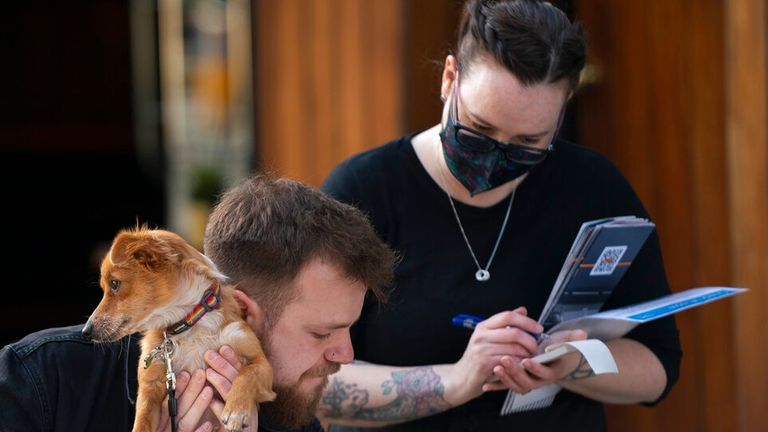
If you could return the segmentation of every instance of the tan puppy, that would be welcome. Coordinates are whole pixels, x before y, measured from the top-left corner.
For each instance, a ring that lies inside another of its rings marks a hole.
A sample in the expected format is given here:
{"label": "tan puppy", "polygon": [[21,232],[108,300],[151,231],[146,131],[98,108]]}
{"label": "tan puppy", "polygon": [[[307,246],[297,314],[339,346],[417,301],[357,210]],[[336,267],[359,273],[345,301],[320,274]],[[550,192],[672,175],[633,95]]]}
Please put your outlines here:
{"label": "tan puppy", "polygon": [[224,275],[220,274],[212,262],[176,234],[162,230],[151,230],[144,227],[120,231],[102,262],[100,284],[105,294],[83,329],[83,333],[100,342],[115,341],[134,332],[142,332],[142,360],[138,368],[138,393],[133,431],[155,432],[159,425],[161,405],[166,394],[166,368],[163,353],[164,331],[173,344],[167,343],[169,348],[175,345],[171,360],[174,373],[205,368],[204,354],[206,350],[217,350],[224,344],[230,345],[238,355],[243,365],[228,395],[221,421],[229,431],[239,431],[251,423],[250,414],[255,403],[272,400],[276,397],[272,389],[273,373],[255,334],[241,317],[240,310]]}

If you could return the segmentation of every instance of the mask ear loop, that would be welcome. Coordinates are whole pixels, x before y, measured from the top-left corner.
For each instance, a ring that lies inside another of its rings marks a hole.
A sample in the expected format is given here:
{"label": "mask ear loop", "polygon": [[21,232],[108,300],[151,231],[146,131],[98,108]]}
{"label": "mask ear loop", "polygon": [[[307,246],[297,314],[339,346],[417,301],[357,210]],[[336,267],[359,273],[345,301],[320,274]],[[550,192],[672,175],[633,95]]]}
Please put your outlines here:
{"label": "mask ear loop", "polygon": [[460,97],[460,79],[459,81],[460,73],[457,66],[456,76],[451,103],[451,107],[449,108],[453,113],[454,122],[459,124],[458,111],[458,100]]}
{"label": "mask ear loop", "polygon": [[[453,89],[452,90],[448,97],[449,109],[448,115],[446,121],[446,123],[443,127],[443,131],[447,132],[448,128],[448,122],[452,119],[454,124],[458,122],[457,94],[459,82],[458,75],[458,70],[457,74]],[[446,101],[444,96],[441,96],[441,100],[445,103]]]}
{"label": "mask ear loop", "polygon": [[558,137],[561,130],[562,124],[563,124],[566,110],[566,106],[567,102],[565,103],[561,109],[559,115],[555,132],[547,149],[548,152],[554,152],[554,142]]}

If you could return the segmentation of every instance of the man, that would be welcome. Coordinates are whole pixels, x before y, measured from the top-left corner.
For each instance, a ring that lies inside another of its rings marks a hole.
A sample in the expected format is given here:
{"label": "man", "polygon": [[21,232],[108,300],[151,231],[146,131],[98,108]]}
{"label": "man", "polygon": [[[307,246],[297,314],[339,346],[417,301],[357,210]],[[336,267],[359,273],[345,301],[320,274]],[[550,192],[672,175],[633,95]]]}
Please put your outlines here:
{"label": "man", "polygon": [[[274,388],[278,395],[274,402],[260,405],[257,429],[264,431],[296,429],[307,431],[321,430],[314,414],[327,377],[354,358],[348,329],[359,316],[366,292],[370,291],[380,300],[391,281],[394,258],[390,249],[380,241],[364,215],[350,206],[344,205],[305,185],[289,180],[274,180],[264,176],[254,176],[225,193],[211,216],[206,230],[205,251],[221,271],[239,285],[236,294],[246,320],[260,338],[274,371]],[[76,430],[80,431],[129,430],[133,421],[138,350],[135,335],[113,344],[95,346],[80,335],[81,325],[66,328],[45,330],[4,348],[0,356],[0,430]],[[224,403],[213,396],[214,388],[225,401],[230,383],[239,366],[228,347],[224,347],[217,353],[205,353],[210,370],[179,373],[177,420],[181,430],[194,430],[206,409],[220,413]],[[163,408],[164,430],[169,430],[167,411]],[[214,426],[205,422],[195,430],[211,430]]]}

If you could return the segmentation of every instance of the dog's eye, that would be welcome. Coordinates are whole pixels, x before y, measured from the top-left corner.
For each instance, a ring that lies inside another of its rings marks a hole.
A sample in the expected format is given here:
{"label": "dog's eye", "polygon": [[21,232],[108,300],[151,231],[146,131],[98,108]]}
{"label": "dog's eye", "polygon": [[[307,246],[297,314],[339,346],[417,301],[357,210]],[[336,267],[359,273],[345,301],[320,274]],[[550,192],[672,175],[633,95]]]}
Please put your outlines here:
{"label": "dog's eye", "polygon": [[119,290],[121,283],[121,281],[115,279],[111,279],[110,282],[110,288],[113,293],[115,293]]}

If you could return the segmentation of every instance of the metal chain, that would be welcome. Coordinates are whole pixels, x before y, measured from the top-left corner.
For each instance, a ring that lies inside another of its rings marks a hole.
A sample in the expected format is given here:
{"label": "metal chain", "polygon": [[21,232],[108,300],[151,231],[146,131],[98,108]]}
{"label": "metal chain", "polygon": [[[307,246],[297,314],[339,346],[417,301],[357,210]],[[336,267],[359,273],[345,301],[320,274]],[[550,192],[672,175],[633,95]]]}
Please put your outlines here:
{"label": "metal chain", "polygon": [[[485,268],[481,267],[466,234],[461,222],[452,197],[446,192],[449,202],[463,238],[468,249],[478,269],[478,273],[476,273],[476,278],[480,281],[488,280],[490,277],[489,269],[496,254],[507,223],[509,218],[516,191],[516,187],[512,192],[503,222],[492,252]],[[483,271],[486,276],[484,279],[482,275]]]}
{"label": "metal chain", "polygon": [[462,224],[453,200],[448,190],[447,183],[439,162],[440,152],[438,149],[437,158],[438,163],[436,167],[451,207],[463,238],[472,258],[478,269],[476,273],[476,279],[481,282],[491,279],[489,270],[498,248],[510,215],[518,184],[516,184],[512,191],[504,219],[498,235],[492,252],[485,268],[482,268],[472,248]]}

